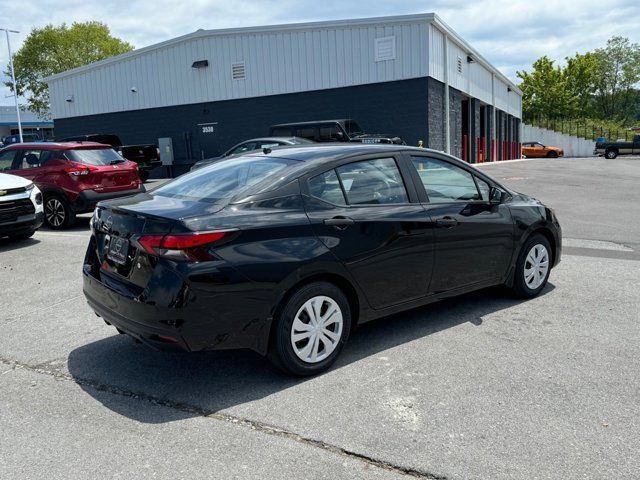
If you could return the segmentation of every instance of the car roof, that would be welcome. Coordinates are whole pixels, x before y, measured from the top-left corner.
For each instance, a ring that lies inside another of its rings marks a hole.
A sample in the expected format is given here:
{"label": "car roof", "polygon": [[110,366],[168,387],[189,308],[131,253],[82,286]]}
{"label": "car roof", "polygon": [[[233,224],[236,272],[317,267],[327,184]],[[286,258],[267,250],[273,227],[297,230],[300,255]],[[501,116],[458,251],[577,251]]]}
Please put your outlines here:
{"label": "car roof", "polygon": [[266,153],[262,150],[258,150],[246,153],[242,157],[274,157],[305,162],[327,163],[329,161],[345,158],[358,155],[379,154],[390,154],[394,152],[402,151],[410,153],[434,153],[442,155],[443,152],[432,149],[393,144],[367,144],[356,142],[351,143],[347,142],[342,142],[338,143],[318,143],[310,145],[306,145],[284,146],[272,151],[272,153]]}
{"label": "car roof", "polygon": [[7,150],[11,149],[14,150],[32,149],[49,150],[54,150],[58,151],[65,150],[81,149],[100,148],[112,148],[110,145],[93,142],[84,142],[79,141],[75,142],[25,142],[12,144],[6,147]]}
{"label": "car roof", "polygon": [[302,122],[292,122],[273,125],[272,124],[271,128],[281,127],[296,126],[313,125],[325,123],[342,123],[353,120],[349,119],[331,119],[329,120],[306,121]]}

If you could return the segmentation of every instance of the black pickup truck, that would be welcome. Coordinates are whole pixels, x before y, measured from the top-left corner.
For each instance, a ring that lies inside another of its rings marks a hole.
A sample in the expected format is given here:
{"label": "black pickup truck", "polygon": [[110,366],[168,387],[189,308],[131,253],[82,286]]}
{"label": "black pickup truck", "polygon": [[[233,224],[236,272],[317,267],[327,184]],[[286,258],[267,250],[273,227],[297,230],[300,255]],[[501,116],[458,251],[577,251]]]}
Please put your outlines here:
{"label": "black pickup truck", "polygon": [[633,141],[627,142],[623,141],[611,142],[597,142],[595,147],[594,154],[602,156],[603,155],[608,159],[614,159],[620,155],[640,155],[640,135],[634,135]]}
{"label": "black pickup truck", "polygon": [[132,145],[123,145],[119,137],[114,134],[87,134],[56,139],[57,142],[88,141],[111,145],[122,157],[138,164],[138,168],[140,179],[144,182],[148,179],[150,171],[154,168],[161,165],[160,153],[157,145],[152,144]]}
{"label": "black pickup truck", "polygon": [[298,137],[307,139],[316,142],[349,142],[399,144],[404,145],[405,143],[399,136],[387,134],[377,134],[365,133],[358,123],[350,119],[340,119],[336,120],[331,120],[309,121],[274,125],[270,127],[269,136],[276,137]]}

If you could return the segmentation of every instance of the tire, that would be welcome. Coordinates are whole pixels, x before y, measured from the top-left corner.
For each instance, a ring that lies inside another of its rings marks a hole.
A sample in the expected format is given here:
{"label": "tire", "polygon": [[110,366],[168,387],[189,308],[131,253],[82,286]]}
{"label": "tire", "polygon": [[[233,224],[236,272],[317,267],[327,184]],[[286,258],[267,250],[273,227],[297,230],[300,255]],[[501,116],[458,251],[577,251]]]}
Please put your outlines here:
{"label": "tire", "polygon": [[605,153],[605,157],[608,159],[613,159],[617,158],[618,154],[618,151],[615,149],[607,149]]}
{"label": "tire", "polygon": [[71,209],[66,199],[56,193],[45,196],[44,205],[45,223],[51,228],[57,230],[67,228],[73,225],[75,221],[75,215]]}
{"label": "tire", "polygon": [[148,170],[141,170],[143,171],[139,171],[139,176],[141,181],[144,183],[149,179],[150,173]]}
{"label": "tire", "polygon": [[551,151],[547,153],[547,158],[558,158],[558,153],[554,151]]}
{"label": "tire", "polygon": [[35,233],[36,230],[29,230],[29,231],[14,235],[10,235],[9,238],[12,240],[25,240],[32,237]]}
{"label": "tire", "polygon": [[[551,269],[552,257],[552,250],[548,240],[542,234],[534,234],[524,244],[516,263],[512,290],[518,296],[522,298],[529,298],[537,296],[543,289],[547,283]],[[533,263],[532,260],[539,263]]]}
{"label": "tire", "polygon": [[[351,313],[348,300],[343,292],[333,284],[325,282],[315,282],[301,287],[290,296],[274,320],[268,356],[269,360],[278,368],[287,374],[300,377],[315,375],[328,369],[337,358],[347,340],[351,325]],[[307,308],[315,315],[316,308],[320,310],[320,317],[328,315],[324,320],[334,320],[324,324],[326,328],[319,327],[318,336],[313,330],[313,320]],[[330,314],[332,309],[337,309],[336,313]]]}

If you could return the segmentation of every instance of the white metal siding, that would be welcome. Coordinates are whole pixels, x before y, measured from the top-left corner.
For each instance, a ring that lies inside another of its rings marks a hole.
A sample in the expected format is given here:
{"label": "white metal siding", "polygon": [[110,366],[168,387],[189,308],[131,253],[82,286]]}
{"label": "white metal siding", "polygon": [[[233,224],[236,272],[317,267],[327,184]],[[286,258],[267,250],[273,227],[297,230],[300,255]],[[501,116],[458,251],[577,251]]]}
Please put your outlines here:
{"label": "white metal siding", "polygon": [[[421,77],[428,75],[428,22],[381,26],[377,25],[229,35],[217,35],[188,39],[179,43],[50,81],[51,107],[55,118],[61,118],[111,112],[314,90]],[[374,53],[375,38],[395,36],[395,60],[375,62]],[[233,80],[231,72],[233,63],[245,63],[246,75],[245,80]],[[191,67],[192,62],[205,59],[209,61],[209,67],[198,69]],[[71,94],[74,98],[73,102],[64,101]]]}
{"label": "white metal siding", "polygon": [[433,25],[430,25],[429,34],[429,75],[433,78],[444,83],[444,34]]}

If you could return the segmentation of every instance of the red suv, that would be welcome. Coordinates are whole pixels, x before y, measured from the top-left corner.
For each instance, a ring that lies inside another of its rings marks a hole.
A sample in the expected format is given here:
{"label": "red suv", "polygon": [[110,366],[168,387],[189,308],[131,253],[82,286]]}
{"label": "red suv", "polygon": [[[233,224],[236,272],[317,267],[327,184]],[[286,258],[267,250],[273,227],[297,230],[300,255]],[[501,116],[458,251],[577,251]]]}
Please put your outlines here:
{"label": "red suv", "polygon": [[43,193],[45,220],[51,228],[60,229],[71,226],[74,222],[76,214],[91,212],[98,201],[140,193],[145,191],[139,176],[137,164],[124,159],[108,145],[90,142],[66,142],[64,143],[26,143],[14,144],[0,151],[0,172],[18,175],[32,180]]}

